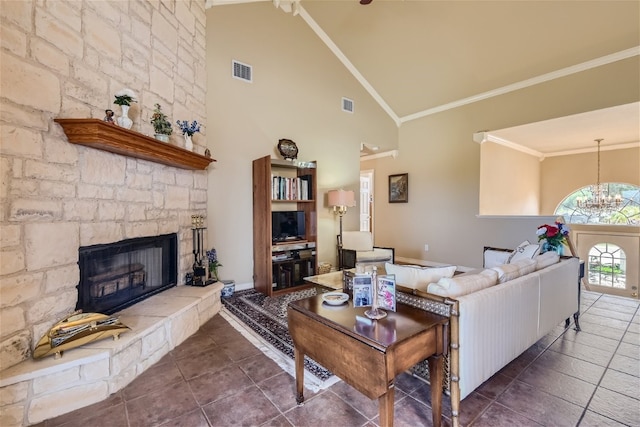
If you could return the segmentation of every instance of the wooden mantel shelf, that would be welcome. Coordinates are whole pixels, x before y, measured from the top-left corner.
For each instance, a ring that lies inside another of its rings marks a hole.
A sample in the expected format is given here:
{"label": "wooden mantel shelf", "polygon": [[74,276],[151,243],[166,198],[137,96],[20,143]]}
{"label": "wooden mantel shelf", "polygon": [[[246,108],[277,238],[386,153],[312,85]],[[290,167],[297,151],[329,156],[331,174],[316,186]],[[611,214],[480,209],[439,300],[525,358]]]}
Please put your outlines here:
{"label": "wooden mantel shelf", "polygon": [[183,169],[198,170],[204,170],[214,159],[200,155],[168,143],[165,143],[137,132],[126,129],[94,118],[78,119],[65,119],[59,118],[53,120],[61,125],[70,143],[78,144],[122,155],[146,160]]}

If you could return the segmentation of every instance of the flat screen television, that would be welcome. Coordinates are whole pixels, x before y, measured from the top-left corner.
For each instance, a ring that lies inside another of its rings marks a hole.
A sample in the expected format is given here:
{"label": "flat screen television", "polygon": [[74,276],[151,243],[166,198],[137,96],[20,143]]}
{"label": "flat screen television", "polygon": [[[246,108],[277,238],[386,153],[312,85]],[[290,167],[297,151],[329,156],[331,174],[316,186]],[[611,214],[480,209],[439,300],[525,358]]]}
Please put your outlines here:
{"label": "flat screen television", "polygon": [[304,211],[272,211],[272,243],[300,240],[304,240],[306,238],[305,217]]}

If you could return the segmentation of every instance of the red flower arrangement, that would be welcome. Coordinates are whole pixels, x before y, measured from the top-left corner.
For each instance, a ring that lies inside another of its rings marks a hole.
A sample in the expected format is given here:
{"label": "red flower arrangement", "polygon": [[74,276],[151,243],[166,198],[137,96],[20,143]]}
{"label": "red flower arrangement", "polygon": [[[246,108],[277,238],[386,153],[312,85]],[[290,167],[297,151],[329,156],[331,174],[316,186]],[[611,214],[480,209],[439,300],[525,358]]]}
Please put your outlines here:
{"label": "red flower arrangement", "polygon": [[569,233],[569,229],[564,223],[555,222],[555,224],[553,225],[544,224],[539,227],[538,228],[536,233],[538,237],[538,241],[546,240],[547,244],[556,247],[566,243],[566,237]]}

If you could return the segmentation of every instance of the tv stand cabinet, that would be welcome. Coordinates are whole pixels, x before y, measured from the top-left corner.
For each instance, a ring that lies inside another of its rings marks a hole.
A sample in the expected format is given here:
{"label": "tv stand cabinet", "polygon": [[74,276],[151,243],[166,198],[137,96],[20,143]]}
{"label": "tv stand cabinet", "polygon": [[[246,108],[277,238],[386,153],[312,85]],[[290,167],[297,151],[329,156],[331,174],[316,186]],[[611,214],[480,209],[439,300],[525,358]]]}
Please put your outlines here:
{"label": "tv stand cabinet", "polygon": [[[302,278],[316,273],[317,269],[316,244],[317,240],[316,185],[316,162],[306,162],[301,168],[296,163],[266,156],[253,161],[253,250],[254,268],[253,272],[254,286],[256,290],[269,296],[299,289],[310,286]],[[305,215],[305,237],[301,240],[272,243],[272,211],[288,211],[303,211]],[[285,195],[275,189],[273,184],[279,180],[290,182],[297,179],[298,184],[303,182],[307,187],[304,192],[297,191],[295,197],[289,192]]]}

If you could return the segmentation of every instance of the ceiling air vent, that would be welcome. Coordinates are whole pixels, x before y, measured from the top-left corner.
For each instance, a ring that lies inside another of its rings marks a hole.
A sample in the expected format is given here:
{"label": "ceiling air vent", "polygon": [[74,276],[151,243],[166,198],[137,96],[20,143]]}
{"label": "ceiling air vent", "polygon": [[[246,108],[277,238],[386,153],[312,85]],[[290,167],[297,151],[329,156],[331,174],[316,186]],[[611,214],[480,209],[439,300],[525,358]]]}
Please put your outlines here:
{"label": "ceiling air vent", "polygon": [[354,101],[350,99],[343,97],[342,100],[342,110],[346,112],[353,113],[354,111]]}
{"label": "ceiling air vent", "polygon": [[252,82],[252,66],[233,60],[232,63],[232,77],[248,82]]}

